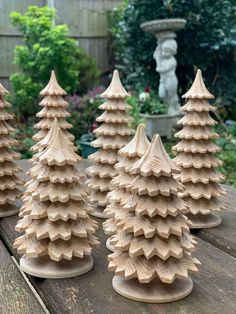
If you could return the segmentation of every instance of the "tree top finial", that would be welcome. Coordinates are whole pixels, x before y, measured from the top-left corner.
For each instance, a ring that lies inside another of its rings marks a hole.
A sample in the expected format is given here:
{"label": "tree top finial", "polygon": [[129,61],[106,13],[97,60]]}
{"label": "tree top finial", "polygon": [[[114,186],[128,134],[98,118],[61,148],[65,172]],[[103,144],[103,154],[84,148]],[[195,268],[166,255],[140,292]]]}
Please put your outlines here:
{"label": "tree top finial", "polygon": [[120,154],[123,155],[130,157],[137,156],[142,157],[146,152],[150,144],[150,143],[145,134],[145,125],[143,124],[139,124],[136,131],[135,135],[131,141],[125,146],[121,149],[119,151]]}
{"label": "tree top finial", "polygon": [[163,175],[167,176],[171,176],[172,172],[172,171],[176,170],[176,167],[166,152],[161,140],[161,138],[158,133],[152,138],[152,142],[144,156],[138,161],[134,164],[134,166],[130,169],[130,173],[133,174],[137,174],[139,173],[144,176],[148,176],[153,175],[157,177]]}
{"label": "tree top finial", "polygon": [[114,70],[111,83],[110,84],[106,91],[101,94],[101,98],[120,98],[122,99],[130,96],[130,95],[124,88],[120,80],[119,74],[118,70]]}
{"label": "tree top finial", "polygon": [[211,99],[215,97],[207,90],[207,89],[204,83],[202,76],[201,70],[199,69],[198,68],[196,76],[192,85],[188,92],[183,95],[182,98],[187,98],[194,99],[192,98],[201,99]]}
{"label": "tree top finial", "polygon": [[40,93],[40,95],[44,96],[49,95],[65,95],[67,94],[65,90],[63,90],[57,81],[56,76],[54,71],[51,71],[51,76],[49,81],[47,85]]}
{"label": "tree top finial", "polygon": [[74,165],[80,160],[82,159],[79,155],[75,153],[74,148],[70,141],[67,137],[63,132],[60,127],[58,127],[51,142],[47,148],[38,157],[38,159],[41,163],[51,165],[55,165],[62,166],[67,164]]}
{"label": "tree top finial", "polygon": [[8,90],[0,83],[0,95],[5,95],[9,94]]}

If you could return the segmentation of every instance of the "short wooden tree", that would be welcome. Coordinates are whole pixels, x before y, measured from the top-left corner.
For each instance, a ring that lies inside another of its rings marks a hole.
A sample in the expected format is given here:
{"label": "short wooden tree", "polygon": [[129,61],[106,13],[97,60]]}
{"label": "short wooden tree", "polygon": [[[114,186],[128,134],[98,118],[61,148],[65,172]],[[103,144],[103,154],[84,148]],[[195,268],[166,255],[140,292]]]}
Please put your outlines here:
{"label": "short wooden tree", "polygon": [[188,206],[185,212],[192,222],[192,228],[208,228],[216,226],[221,223],[221,218],[213,213],[225,208],[219,198],[226,193],[219,183],[225,177],[216,171],[216,167],[223,163],[213,155],[221,149],[211,140],[219,136],[209,128],[217,123],[209,113],[217,109],[208,103],[208,99],[215,98],[205,87],[200,70],[198,70],[196,77],[191,88],[183,97],[187,99],[187,103],[181,108],[186,114],[178,123],[183,125],[183,129],[175,134],[181,141],[173,147],[173,150],[178,153],[174,160],[177,165],[181,167],[181,173],[179,177],[180,182],[184,184],[185,190],[181,196]]}
{"label": "short wooden tree", "polygon": [[19,206],[17,206],[16,201],[21,195],[21,188],[22,182],[17,175],[20,171],[20,167],[17,166],[14,162],[14,160],[19,159],[20,155],[12,150],[12,146],[16,145],[17,141],[11,137],[11,132],[15,130],[8,122],[13,119],[13,116],[5,110],[7,108],[11,106],[4,98],[9,92],[0,84],[0,217],[4,217],[9,216],[16,214],[19,210]]}
{"label": "short wooden tree", "polygon": [[173,172],[176,168],[165,151],[159,135],[155,135],[149,148],[145,155],[131,167],[130,174],[137,174],[127,189],[133,194],[122,208],[129,213],[117,223],[117,233],[114,237],[113,241],[115,252],[109,256],[109,270],[114,271],[116,275],[113,279],[113,288],[121,295],[138,301],[156,303],[173,301],[184,297],[190,293],[193,285],[191,280],[188,276],[188,271],[197,271],[198,260],[192,257],[191,253],[195,250],[196,243],[189,232],[188,219],[181,213],[187,205],[177,196],[183,189],[181,184],[173,178]]}
{"label": "short wooden tree", "polygon": [[[72,141],[74,138],[74,136],[66,130],[71,129],[72,125],[66,121],[66,118],[70,116],[70,113],[66,111],[68,104],[63,98],[66,93],[57,82],[56,76],[54,71],[52,71],[50,79],[47,85],[40,93],[41,96],[45,96],[39,105],[43,107],[41,111],[36,114],[37,117],[41,119],[34,127],[39,130],[32,138],[37,142],[43,139],[44,139],[50,129],[55,118],[58,118],[58,123],[60,127],[64,134],[66,134]],[[41,149],[39,144],[37,143],[30,149],[34,152],[38,152]]]}
{"label": "short wooden tree", "polygon": [[35,157],[35,163],[31,171],[32,182],[28,187],[30,191],[24,201],[21,213],[22,219],[16,224],[16,230],[24,234],[16,239],[14,245],[18,253],[24,255],[20,260],[20,265],[23,271],[34,276],[46,278],[63,278],[76,276],[84,273],[90,270],[93,265],[93,260],[91,256],[92,247],[98,244],[97,239],[93,236],[99,224],[90,218],[89,214],[93,209],[87,201],[87,187],[81,183],[81,174],[77,169],[76,165],[82,158],[75,153],[72,143],[60,128],[58,128],[49,146]]}
{"label": "short wooden tree", "polygon": [[113,187],[113,191],[108,193],[109,204],[104,211],[104,212],[108,218],[103,224],[103,228],[106,234],[111,235],[111,236],[107,241],[106,245],[109,250],[114,251],[112,244],[112,235],[116,234],[117,225],[117,221],[124,218],[125,213],[122,208],[120,201],[122,199],[123,203],[126,198],[130,197],[130,192],[126,191],[127,185],[133,180],[134,176],[129,173],[130,167],[143,156],[149,147],[150,143],[145,134],[145,126],[142,124],[140,124],[137,129],[135,135],[131,141],[118,152],[119,158],[119,162],[115,164],[115,168],[119,174],[115,176],[111,183]]}
{"label": "short wooden tree", "polygon": [[118,150],[128,143],[129,137],[133,131],[128,127],[128,123],[132,120],[127,111],[131,108],[125,101],[125,98],[129,96],[122,85],[117,70],[115,70],[110,84],[106,91],[100,96],[108,100],[100,106],[100,109],[104,110],[103,114],[95,120],[102,123],[94,132],[99,137],[92,142],[92,146],[98,148],[98,151],[88,157],[93,162],[93,166],[89,167],[87,172],[90,177],[88,181],[88,185],[91,190],[89,199],[96,209],[92,215],[101,218],[106,218],[106,217],[103,211],[108,203],[106,196],[111,189],[111,180],[117,173],[114,166],[118,159]]}

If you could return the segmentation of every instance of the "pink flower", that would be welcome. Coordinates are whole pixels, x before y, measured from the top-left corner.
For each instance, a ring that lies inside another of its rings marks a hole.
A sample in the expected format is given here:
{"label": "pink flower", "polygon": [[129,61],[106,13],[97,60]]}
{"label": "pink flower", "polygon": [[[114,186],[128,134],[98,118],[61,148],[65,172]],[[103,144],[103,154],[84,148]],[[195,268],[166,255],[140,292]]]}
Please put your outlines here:
{"label": "pink flower", "polygon": [[150,87],[148,86],[146,86],[144,90],[146,93],[150,93]]}
{"label": "pink flower", "polygon": [[98,127],[97,123],[93,123],[92,126],[92,131],[96,129]]}

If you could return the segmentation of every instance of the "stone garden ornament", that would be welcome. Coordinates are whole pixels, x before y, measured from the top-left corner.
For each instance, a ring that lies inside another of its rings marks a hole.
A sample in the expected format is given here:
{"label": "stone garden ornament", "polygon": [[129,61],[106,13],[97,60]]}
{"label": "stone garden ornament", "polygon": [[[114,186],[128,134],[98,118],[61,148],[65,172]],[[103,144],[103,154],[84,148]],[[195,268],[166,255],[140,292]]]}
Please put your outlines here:
{"label": "stone garden ornament", "polygon": [[154,33],[157,39],[157,46],[153,56],[156,62],[156,71],[160,74],[159,91],[159,96],[168,107],[168,114],[174,115],[179,113],[179,99],[177,94],[178,86],[178,81],[175,71],[176,73],[177,62],[175,58],[177,51],[177,43],[175,39],[176,36],[175,31],[180,30],[186,24],[186,20],[182,19],[166,19],[162,20],[156,20],[148,22],[141,24],[141,27],[144,31]]}

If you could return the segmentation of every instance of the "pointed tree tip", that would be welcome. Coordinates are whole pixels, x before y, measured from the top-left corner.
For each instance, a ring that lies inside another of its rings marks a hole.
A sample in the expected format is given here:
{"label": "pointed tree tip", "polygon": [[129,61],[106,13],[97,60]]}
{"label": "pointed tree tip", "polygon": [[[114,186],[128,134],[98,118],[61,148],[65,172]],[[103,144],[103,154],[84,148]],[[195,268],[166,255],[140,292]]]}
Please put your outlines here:
{"label": "pointed tree tip", "polygon": [[102,98],[108,98],[123,99],[130,96],[130,94],[126,91],[121,82],[118,70],[114,70],[113,73],[111,82],[107,89],[99,96]]}
{"label": "pointed tree tip", "polygon": [[0,95],[5,95],[9,94],[9,92],[0,82]]}
{"label": "pointed tree tip", "polygon": [[203,80],[202,73],[200,69],[198,69],[194,80],[192,85],[188,92],[183,95],[182,98],[197,99],[213,99],[214,97],[207,89]]}
{"label": "pointed tree tip", "polygon": [[165,175],[170,176],[174,168],[174,166],[163,145],[161,138],[159,134],[155,134],[153,137],[150,145],[146,152],[141,159],[137,161],[131,169],[131,174],[136,174],[140,173],[145,176],[149,176],[152,175],[156,176]]}
{"label": "pointed tree tip", "polygon": [[47,85],[40,93],[40,95],[44,96],[49,95],[56,95],[60,96],[65,95],[67,94],[65,90],[60,86],[57,80],[56,75],[54,69],[53,71],[52,69],[51,74],[49,81]]}

